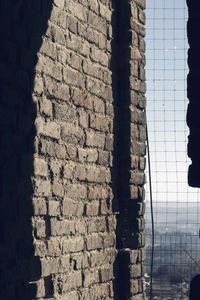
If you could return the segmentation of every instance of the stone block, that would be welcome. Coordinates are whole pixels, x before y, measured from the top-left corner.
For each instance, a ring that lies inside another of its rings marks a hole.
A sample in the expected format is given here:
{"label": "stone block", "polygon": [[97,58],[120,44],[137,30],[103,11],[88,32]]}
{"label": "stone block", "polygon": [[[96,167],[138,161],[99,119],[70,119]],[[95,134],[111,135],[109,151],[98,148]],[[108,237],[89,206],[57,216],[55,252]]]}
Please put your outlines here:
{"label": "stone block", "polygon": [[68,123],[64,125],[63,125],[61,129],[61,137],[64,142],[68,144],[83,145],[85,140],[85,135],[82,129],[78,126],[74,124]]}
{"label": "stone block", "polygon": [[64,145],[57,143],[56,143],[52,141],[48,141],[41,138],[40,141],[39,148],[40,154],[43,154],[52,157],[56,157],[60,159],[64,159],[66,155],[66,147]]}
{"label": "stone block", "polygon": [[54,118],[61,121],[68,122],[73,122],[75,120],[76,116],[76,110],[69,106],[68,107],[65,103],[64,105],[62,104],[55,103],[54,106]]}
{"label": "stone block", "polygon": [[102,116],[98,115],[90,114],[90,123],[89,123],[91,128],[96,130],[104,132],[108,132],[109,130],[109,120],[106,118]]}
{"label": "stone block", "polygon": [[47,247],[45,241],[40,240],[36,240],[34,243],[34,250],[35,256],[41,257],[45,257],[47,254]]}
{"label": "stone block", "polygon": [[73,92],[72,96],[72,100],[73,100],[75,105],[87,108],[87,109],[92,110],[93,106],[93,102],[91,97],[86,93],[84,92],[86,91],[82,91],[78,89],[74,89]]}
{"label": "stone block", "polygon": [[141,264],[137,264],[135,265],[131,265],[130,268],[130,277],[133,278],[141,277],[142,275]]}
{"label": "stone block", "polygon": [[84,128],[88,128],[88,115],[85,111],[81,110],[83,111],[79,111],[79,125]]}
{"label": "stone block", "polygon": [[47,176],[48,174],[48,166],[46,161],[44,160],[46,159],[40,158],[35,157],[34,160],[34,171],[35,175],[43,176]]}
{"label": "stone block", "polygon": [[87,203],[86,206],[86,213],[85,211],[86,216],[97,216],[99,213],[99,201],[94,201],[90,203]]}
{"label": "stone block", "polygon": [[40,112],[46,116],[48,117],[52,117],[52,103],[51,101],[46,99],[47,98],[45,98],[41,100],[40,103]]}
{"label": "stone block", "polygon": [[93,162],[93,163],[97,162],[98,157],[98,153],[97,150],[93,149],[89,149],[79,148],[78,151],[78,158],[80,162]]}
{"label": "stone block", "polygon": [[91,270],[91,269],[89,270],[85,270],[83,273],[84,278],[83,283],[84,287],[88,287],[92,285],[93,284],[97,283],[101,280],[99,278],[99,274],[98,270],[94,269],[96,270]]}
{"label": "stone block", "polygon": [[54,181],[52,185],[52,191],[53,195],[58,196],[62,198],[64,195],[64,189],[63,184],[56,181]]}
{"label": "stone block", "polygon": [[42,135],[57,139],[61,138],[60,137],[60,125],[54,122],[49,122],[51,121],[45,122],[45,120],[40,117],[38,117],[35,122],[35,125],[37,133]]}
{"label": "stone block", "polygon": [[64,216],[69,216],[67,217],[72,216],[79,217],[83,216],[84,210],[84,205],[83,203],[79,201],[80,202],[75,202],[70,199],[66,199],[66,197],[63,202],[63,207],[62,211]]}
{"label": "stone block", "polygon": [[61,256],[59,259],[58,266],[59,273],[65,273],[71,271],[71,263],[70,256],[68,255],[63,255],[65,256]]}
{"label": "stone block", "polygon": [[113,266],[109,266],[111,267],[104,268],[100,270],[101,282],[106,282],[112,280],[113,280],[114,277],[113,272]]}
{"label": "stone block", "polygon": [[108,190],[104,188],[104,187],[100,185],[95,185],[97,186],[89,186],[88,189],[88,199],[91,200],[103,199],[107,199],[109,192],[108,194]]}
{"label": "stone block", "polygon": [[47,211],[47,209],[46,200],[41,198],[42,199],[36,199],[38,198],[34,199],[33,200],[33,212],[35,216],[40,215],[38,216],[45,215],[46,215]]}
{"label": "stone block", "polygon": [[103,243],[105,248],[110,247],[115,247],[116,243],[116,237],[115,233],[106,233],[103,238]]}
{"label": "stone block", "polygon": [[73,253],[83,251],[85,246],[84,240],[83,237],[76,237],[72,238],[64,239],[62,245],[62,253],[65,254]]}
{"label": "stone block", "polygon": [[58,263],[59,259],[57,258],[42,258],[41,260],[42,272],[42,276],[50,276],[48,275],[54,274],[58,272]]}
{"label": "stone block", "polygon": [[103,240],[101,236],[99,235],[89,235],[91,236],[87,236],[86,239],[86,244],[87,250],[101,249],[103,245]]}
{"label": "stone block", "polygon": [[46,180],[42,180],[43,179],[39,180],[34,180],[34,191],[35,195],[40,197],[41,196],[50,196],[51,194],[51,185],[50,181]]}
{"label": "stone block", "polygon": [[63,78],[66,83],[76,87],[81,88],[83,89],[85,86],[85,82],[84,75],[82,73],[78,72],[73,69],[71,69],[66,67],[64,68],[63,69]]}
{"label": "stone block", "polygon": [[98,151],[99,155],[98,158],[98,162],[99,164],[104,166],[108,166],[110,162],[110,153],[107,151],[100,150]]}
{"label": "stone block", "polygon": [[86,8],[83,6],[71,0],[67,2],[67,10],[75,17],[82,21],[87,22],[87,8]]}
{"label": "stone block", "polygon": [[47,252],[48,256],[52,257],[56,256],[60,256],[61,255],[60,242],[58,238],[52,237],[51,238],[47,240],[46,245],[47,243]]}
{"label": "stone block", "polygon": [[55,201],[51,200],[49,201],[48,202],[48,215],[51,216],[59,216],[60,214],[60,203],[59,201]]}
{"label": "stone block", "polygon": [[66,199],[72,199],[76,200],[85,199],[87,198],[87,186],[83,184],[72,184],[68,183],[64,186],[65,190],[65,195]]}
{"label": "stone block", "polygon": [[72,266],[74,270],[81,270],[79,269],[83,270],[84,269],[89,268],[89,263],[88,254],[84,253],[80,253],[82,254],[72,254],[71,256],[71,260]]}
{"label": "stone block", "polygon": [[137,294],[139,291],[138,280],[130,280],[130,293],[133,295]]}
{"label": "stone block", "polygon": [[35,228],[37,238],[39,239],[47,237],[46,236],[46,225],[44,220],[42,219],[37,219],[39,220],[35,220],[34,228]]}
{"label": "stone block", "polygon": [[66,152],[66,159],[71,159],[72,161],[76,161],[77,159],[77,148],[74,146],[69,144],[65,146]]}
{"label": "stone block", "polygon": [[50,223],[50,231],[52,236],[63,236],[75,234],[75,221],[69,220],[58,220],[54,218],[51,218]]}
{"label": "stone block", "polygon": [[104,134],[95,132],[96,131],[90,131],[92,132],[87,132],[86,135],[86,144],[87,146],[91,146],[99,148],[103,148],[105,144],[105,136]]}

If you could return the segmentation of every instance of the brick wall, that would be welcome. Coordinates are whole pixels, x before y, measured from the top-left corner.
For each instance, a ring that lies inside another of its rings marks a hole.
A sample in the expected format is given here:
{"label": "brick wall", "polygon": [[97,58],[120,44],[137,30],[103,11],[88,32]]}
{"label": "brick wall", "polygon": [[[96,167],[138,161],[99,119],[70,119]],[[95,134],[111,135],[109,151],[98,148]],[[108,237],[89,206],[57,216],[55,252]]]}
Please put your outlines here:
{"label": "brick wall", "polygon": [[0,31],[3,46],[0,51],[1,107],[0,135],[1,149],[1,177],[0,194],[2,199],[1,210],[1,280],[1,299],[59,299],[63,300],[128,299],[145,299],[144,272],[144,205],[145,131],[145,83],[144,68],[145,62],[144,27],[145,19],[143,10],[145,6],[145,0],[118,1],[104,0],[42,0],[32,1],[8,0],[1,3],[1,17]]}

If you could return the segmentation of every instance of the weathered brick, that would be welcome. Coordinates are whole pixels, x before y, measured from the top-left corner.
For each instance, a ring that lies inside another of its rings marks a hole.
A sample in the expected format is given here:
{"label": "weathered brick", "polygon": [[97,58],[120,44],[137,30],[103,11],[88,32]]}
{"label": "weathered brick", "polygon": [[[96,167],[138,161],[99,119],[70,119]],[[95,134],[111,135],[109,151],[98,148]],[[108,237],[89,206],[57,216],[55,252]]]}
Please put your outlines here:
{"label": "weathered brick", "polygon": [[65,103],[64,105],[56,103],[55,103],[54,106],[54,118],[59,120],[62,121],[69,122],[73,122],[76,116],[76,112],[75,109],[72,108],[68,106],[67,107]]}
{"label": "weathered brick", "polygon": [[87,112],[86,112],[82,110],[82,111],[79,112],[79,122],[80,126],[82,126],[84,128],[88,128],[88,116]]}
{"label": "weathered brick", "polygon": [[60,203],[57,201],[49,201],[48,204],[48,212],[49,216],[59,216],[60,214]]}
{"label": "weathered brick", "polygon": [[86,144],[87,146],[91,146],[101,148],[103,148],[105,143],[105,136],[103,134],[95,132],[88,132],[86,135]]}
{"label": "weathered brick", "polygon": [[85,269],[89,267],[89,261],[88,254],[86,253],[83,253],[79,254],[72,254],[71,256],[71,260],[72,266],[74,270],[83,269]]}
{"label": "weathered brick", "polygon": [[33,199],[33,209],[34,215],[46,215],[47,211],[47,205],[45,199],[39,199],[35,198],[37,199]]}
{"label": "weathered brick", "polygon": [[88,189],[88,199],[92,200],[94,199],[98,200],[96,199],[106,199],[108,196],[108,190],[101,186],[96,185],[98,186],[89,186]]}
{"label": "weathered brick", "polygon": [[66,155],[66,147],[64,145],[49,141],[43,140],[45,139],[40,139],[39,149],[40,149],[41,154],[44,154],[52,157],[56,157],[62,159],[64,159]]}
{"label": "weathered brick", "polygon": [[[107,33],[107,24],[105,19],[98,17],[100,16],[96,14],[90,11],[89,10],[88,17],[88,24],[91,25],[91,26],[105,34]],[[97,6],[95,10],[96,12],[98,5],[99,4],[90,0],[91,5],[93,5]],[[92,7],[91,9],[93,10]]]}
{"label": "weathered brick", "polygon": [[45,241],[41,240],[37,240],[34,242],[34,246],[35,256],[41,257],[45,257],[47,254],[48,253],[47,248]]}
{"label": "weathered brick", "polygon": [[61,81],[62,79],[62,66],[57,63],[56,65],[53,60],[52,60],[46,56],[40,55],[38,55],[38,60],[37,64],[35,68],[35,70],[39,72],[43,72],[47,75],[51,76],[57,80]]}
{"label": "weathered brick", "polygon": [[59,256],[61,255],[60,242],[57,238],[52,237],[48,240],[47,241],[47,252],[48,256]]}
{"label": "weathered brick", "polygon": [[34,226],[37,238],[44,238],[46,235],[46,228],[45,221],[43,219],[39,219],[34,221],[34,225],[32,226]]}
{"label": "weathered brick", "polygon": [[105,248],[108,247],[114,247],[115,245],[115,243],[116,237],[114,233],[109,233],[111,234],[106,234],[103,239],[104,246]]}
{"label": "weathered brick", "polygon": [[63,202],[63,209],[62,211],[64,216],[72,216],[81,217],[83,215],[84,211],[84,205],[83,203],[79,201],[80,202],[74,202],[70,199],[65,199]]}
{"label": "weathered brick", "polygon": [[68,255],[68,253],[79,252],[84,250],[84,239],[81,237],[76,237],[72,238],[64,239],[62,245],[62,252],[63,254],[67,253]]}
{"label": "weathered brick", "polygon": [[71,14],[79,19],[79,20],[87,22],[87,9],[83,6],[71,0],[67,2],[67,8]]}
{"label": "weathered brick", "polygon": [[58,266],[59,273],[65,273],[70,271],[71,269],[70,256],[68,255],[63,255],[65,256],[61,256],[59,259]]}
{"label": "weathered brick", "polygon": [[86,172],[87,170],[84,165],[77,165],[75,168],[74,176],[77,180],[82,181],[84,181],[86,178]]}
{"label": "weathered brick", "polygon": [[99,282],[99,274],[98,270],[86,270],[83,272],[84,278],[84,282],[83,280],[84,287],[89,287],[91,285]]}
{"label": "weathered brick", "polygon": [[76,144],[83,145],[85,140],[85,136],[83,130],[81,128],[74,124],[68,123],[61,127],[61,137],[64,142],[71,144]]}
{"label": "weathered brick", "polygon": [[69,100],[70,96],[69,86],[65,83],[59,83],[55,80],[47,76],[44,76],[44,79],[46,91],[47,98],[48,97],[65,101]]}
{"label": "weathered brick", "polygon": [[98,249],[102,248],[103,244],[103,240],[101,236],[99,235],[91,235],[86,237],[86,242],[87,250],[91,250]]}
{"label": "weathered brick", "polygon": [[48,172],[48,166],[46,161],[44,160],[46,159],[40,158],[35,157],[34,160],[34,171],[35,175],[46,176],[47,176]]}
{"label": "weathered brick", "polygon": [[76,161],[77,157],[77,148],[75,146],[68,144],[70,145],[66,145],[65,147],[66,151],[66,157],[67,159],[71,159],[72,161]]}
{"label": "weathered brick", "polygon": [[77,33],[77,22],[78,24],[77,18],[76,20],[73,16],[69,15],[67,17],[67,26],[72,33]]}
{"label": "weathered brick", "polygon": [[101,165],[108,166],[110,161],[110,153],[107,151],[105,151],[99,150],[98,163]]}
{"label": "weathered brick", "polygon": [[53,25],[55,24],[50,24],[47,29],[46,34],[49,38],[53,39],[52,40],[58,44],[63,45],[65,45],[65,31],[63,30],[64,29],[58,26]]}
{"label": "weathered brick", "polygon": [[38,135],[39,134],[50,137],[57,139],[61,138],[60,137],[60,125],[54,122],[44,122],[44,121],[41,117],[36,119],[35,124]]}
{"label": "weathered brick", "polygon": [[62,291],[63,293],[67,292],[72,289],[74,289],[82,286],[82,274],[80,270],[68,273],[64,276],[59,276],[58,285],[58,289]]}
{"label": "weathered brick", "polygon": [[79,184],[67,184],[64,186],[65,190],[65,196],[68,198],[80,200],[81,199],[86,199],[87,197],[87,186]]}
{"label": "weathered brick", "polygon": [[81,40],[75,35],[71,33],[70,32],[66,39],[66,44],[67,48],[71,49],[77,52],[79,52],[79,54],[85,57],[87,57],[88,56],[90,52],[90,48],[85,41]]}
{"label": "weathered brick", "polygon": [[51,185],[50,181],[46,180],[34,180],[34,189],[35,187],[34,191],[36,196],[50,196],[51,194]]}
{"label": "weathered brick", "polygon": [[110,268],[104,268],[100,270],[101,282],[106,282],[113,279],[113,266],[108,267]]}
{"label": "weathered brick", "polygon": [[48,117],[52,117],[52,110],[53,112],[52,106],[52,102],[44,98],[41,102],[40,100],[40,112],[46,116]]}
{"label": "weathered brick", "polygon": [[62,297],[58,299],[63,300],[79,300],[79,296],[78,292],[72,292],[68,293],[63,296],[60,296]]}
{"label": "weathered brick", "polygon": [[78,158],[80,162],[95,162],[93,163],[97,162],[98,157],[98,153],[97,150],[93,149],[87,149],[79,148],[78,151]]}
{"label": "weathered brick", "polygon": [[86,216],[97,216],[99,212],[99,201],[94,201],[90,203],[87,203],[86,206]]}
{"label": "weathered brick", "polygon": [[75,104],[78,106],[84,107],[91,110],[93,108],[93,104],[92,99],[88,94],[78,89],[74,89],[73,91],[72,98]]}
{"label": "weathered brick", "polygon": [[102,251],[93,251],[95,252],[91,252],[90,257],[90,261],[91,267],[99,266],[105,263],[105,253]]}
{"label": "weathered brick", "polygon": [[90,127],[92,128],[100,131],[107,132],[109,131],[109,123],[108,119],[102,116],[98,116],[93,114],[90,114]]}
{"label": "weathered brick", "polygon": [[88,221],[87,226],[88,233],[96,233],[105,232],[106,230],[106,226],[107,226],[106,222],[106,218],[102,217],[98,218],[96,218],[96,216],[92,218]]}
{"label": "weathered brick", "polygon": [[54,218],[53,217],[50,221],[50,227],[51,235],[54,236],[61,236],[66,235],[75,234],[75,221],[67,220],[58,220]]}
{"label": "weathered brick", "polygon": [[72,69],[68,68],[65,67],[63,70],[63,78],[66,83],[72,85],[72,86],[76,86],[80,88],[84,88],[85,86],[85,84],[84,75],[79,72],[76,71]]}
{"label": "weathered brick", "polygon": [[62,184],[56,181],[54,181],[52,187],[52,191],[53,195],[61,197],[65,196],[64,195],[64,188]]}
{"label": "weathered brick", "polygon": [[42,258],[41,261],[42,272],[42,276],[45,276],[43,277],[50,275],[50,274],[54,274],[58,272],[58,263],[59,259],[57,258]]}
{"label": "weathered brick", "polygon": [[131,265],[130,270],[130,274],[131,278],[135,278],[140,277],[142,276],[141,265],[142,264],[138,264],[134,265]]}
{"label": "weathered brick", "polygon": [[137,294],[139,290],[138,284],[138,280],[130,280],[130,290],[131,294]]}

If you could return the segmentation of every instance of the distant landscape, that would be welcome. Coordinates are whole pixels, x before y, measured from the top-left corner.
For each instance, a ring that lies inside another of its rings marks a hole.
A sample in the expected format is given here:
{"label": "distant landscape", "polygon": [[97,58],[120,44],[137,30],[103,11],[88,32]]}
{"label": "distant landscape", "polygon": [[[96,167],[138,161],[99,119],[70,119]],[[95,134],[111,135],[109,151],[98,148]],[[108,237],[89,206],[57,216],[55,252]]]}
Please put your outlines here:
{"label": "distant landscape", "polygon": [[[199,226],[197,207],[182,207],[178,214],[175,206],[167,206],[167,215],[163,205],[154,208],[155,230],[154,264],[153,273],[154,299],[188,299],[189,288],[189,284],[193,276],[200,272],[200,249]],[[152,236],[150,212],[147,206],[146,219],[146,270],[147,292],[148,290],[148,282],[150,273],[152,244]],[[163,295],[167,292],[168,296]]]}

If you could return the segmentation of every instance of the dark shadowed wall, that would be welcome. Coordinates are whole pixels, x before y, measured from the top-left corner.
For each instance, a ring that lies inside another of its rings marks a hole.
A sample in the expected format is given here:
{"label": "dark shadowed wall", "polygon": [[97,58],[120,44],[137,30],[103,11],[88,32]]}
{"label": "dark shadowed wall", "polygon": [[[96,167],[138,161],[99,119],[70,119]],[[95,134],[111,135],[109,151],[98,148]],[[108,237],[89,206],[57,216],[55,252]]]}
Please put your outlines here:
{"label": "dark shadowed wall", "polygon": [[0,57],[0,145],[1,149],[0,164],[1,168],[0,187],[0,229],[1,277],[0,299],[24,300],[35,299],[85,300],[106,299],[133,299],[138,300],[145,299],[144,268],[144,183],[146,126],[145,111],[144,37],[145,33],[144,0],[117,1],[105,0],[28,0],[0,0],[0,36],[1,40]]}

